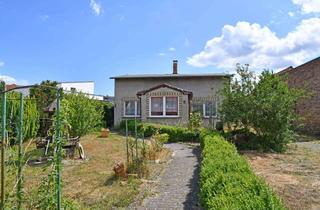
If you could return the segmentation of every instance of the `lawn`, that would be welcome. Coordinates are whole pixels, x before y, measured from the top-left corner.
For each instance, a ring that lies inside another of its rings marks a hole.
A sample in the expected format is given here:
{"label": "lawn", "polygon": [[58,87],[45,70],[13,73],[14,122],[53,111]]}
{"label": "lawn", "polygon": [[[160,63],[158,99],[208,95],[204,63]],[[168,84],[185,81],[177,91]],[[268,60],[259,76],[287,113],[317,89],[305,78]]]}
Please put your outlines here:
{"label": "lawn", "polygon": [[[86,160],[81,160],[77,159],[73,160],[69,159],[63,160],[63,168],[62,172],[63,188],[62,192],[64,196],[76,201],[81,207],[81,209],[109,209],[113,207],[125,207],[132,202],[135,197],[139,192],[139,187],[141,183],[140,179],[130,178],[126,181],[115,178],[113,168],[116,161],[126,161],[126,156],[125,137],[112,132],[109,138],[99,138],[97,134],[90,134],[80,139],[84,149],[86,157]],[[29,166],[27,165],[24,171],[25,181],[25,189],[27,194],[33,190],[39,183],[41,177],[45,177],[47,172],[43,169],[47,167],[33,166]],[[38,156],[41,151],[36,150],[35,145],[32,143],[28,149],[34,155]],[[12,185],[14,178],[8,178],[7,180],[9,189],[12,189]]]}
{"label": "lawn", "polygon": [[320,185],[320,140],[314,138],[313,141],[292,143],[284,154],[248,152],[243,153],[247,158],[256,174],[263,177],[267,181],[283,200],[287,207],[294,210],[309,209],[320,209],[320,193],[319,189]]}

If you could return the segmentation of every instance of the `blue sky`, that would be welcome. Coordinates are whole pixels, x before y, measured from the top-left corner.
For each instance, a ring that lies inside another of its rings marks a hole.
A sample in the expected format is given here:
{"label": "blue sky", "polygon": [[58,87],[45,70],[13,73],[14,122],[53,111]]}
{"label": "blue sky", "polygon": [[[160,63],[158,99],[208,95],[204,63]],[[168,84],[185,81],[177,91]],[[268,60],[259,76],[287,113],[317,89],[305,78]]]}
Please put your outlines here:
{"label": "blue sky", "polygon": [[96,85],[96,94],[113,95],[114,82],[108,77],[123,74],[148,73],[171,73],[172,59],[179,59],[179,73],[219,72],[233,72],[235,63],[249,63],[253,70],[260,71],[264,68],[279,69],[289,65],[298,65],[320,55],[320,0],[223,0],[201,0],[197,1],[189,0],[67,0],[0,0],[0,77],[8,82],[15,82],[21,84],[34,84],[46,79],[62,81],[94,80]]}

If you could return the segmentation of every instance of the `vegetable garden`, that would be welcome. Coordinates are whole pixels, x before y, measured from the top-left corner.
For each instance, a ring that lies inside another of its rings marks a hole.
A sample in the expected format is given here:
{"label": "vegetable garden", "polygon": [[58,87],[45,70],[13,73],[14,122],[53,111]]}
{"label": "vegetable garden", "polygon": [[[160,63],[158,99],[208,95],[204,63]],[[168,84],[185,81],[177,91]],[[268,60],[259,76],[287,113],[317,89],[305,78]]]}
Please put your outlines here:
{"label": "vegetable garden", "polygon": [[[61,164],[62,158],[66,156],[71,140],[79,139],[83,136],[99,128],[103,127],[103,115],[105,107],[105,102],[97,101],[89,98],[87,94],[73,92],[66,94],[63,90],[56,87],[56,83],[52,85],[47,82],[39,85],[22,86],[9,90],[5,89],[6,85],[3,81],[1,85],[1,172],[0,176],[1,180],[1,198],[0,209],[77,209],[71,200],[67,199],[62,199],[61,193],[62,189],[62,183],[61,174],[62,168]],[[40,159],[32,163],[39,164],[44,164],[47,168],[47,176],[43,177],[39,177],[40,183],[37,189],[37,198],[34,200],[27,198],[24,187],[24,172],[26,165],[31,163],[29,151],[27,151],[30,146],[43,131],[46,135],[45,139],[40,137],[36,142],[38,147],[42,142],[38,140],[44,140],[45,153],[45,158],[42,153]],[[30,89],[30,96],[24,96],[18,90],[27,88]],[[42,118],[47,124],[40,123]],[[12,186],[8,184],[9,181],[14,183]]]}

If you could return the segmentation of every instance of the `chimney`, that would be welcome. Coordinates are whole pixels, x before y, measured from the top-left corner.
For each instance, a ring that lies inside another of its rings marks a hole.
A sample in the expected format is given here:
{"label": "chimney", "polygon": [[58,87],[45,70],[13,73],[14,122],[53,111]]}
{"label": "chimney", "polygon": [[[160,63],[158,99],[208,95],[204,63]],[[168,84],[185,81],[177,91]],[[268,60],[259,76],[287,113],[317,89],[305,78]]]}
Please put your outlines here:
{"label": "chimney", "polygon": [[178,60],[173,60],[173,74],[178,74]]}

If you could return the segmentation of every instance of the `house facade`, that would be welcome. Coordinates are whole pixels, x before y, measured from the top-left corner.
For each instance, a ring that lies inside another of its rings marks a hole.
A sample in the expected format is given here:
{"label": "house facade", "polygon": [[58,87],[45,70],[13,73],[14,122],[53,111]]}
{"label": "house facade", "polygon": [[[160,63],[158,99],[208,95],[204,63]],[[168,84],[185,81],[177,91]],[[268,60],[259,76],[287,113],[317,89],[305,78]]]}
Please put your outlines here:
{"label": "house facade", "polygon": [[173,70],[172,74],[153,74],[131,75],[126,75],[110,77],[115,80],[114,125],[118,126],[123,119],[132,119],[136,118],[145,122],[149,122],[173,125],[186,125],[189,119],[190,113],[196,111],[202,114],[204,126],[214,127],[219,120],[217,110],[221,99],[218,93],[223,87],[225,82],[232,75],[224,74],[178,74],[178,65],[176,59],[173,63]]}
{"label": "house facade", "polygon": [[296,105],[295,110],[298,115],[302,117],[301,122],[303,125],[303,127],[298,129],[303,132],[316,135],[320,135],[320,57],[317,58],[299,66],[295,68],[291,66],[277,73],[282,76],[284,76],[288,83],[289,87],[295,88],[299,88],[305,90],[305,94],[307,97],[299,101]]}

